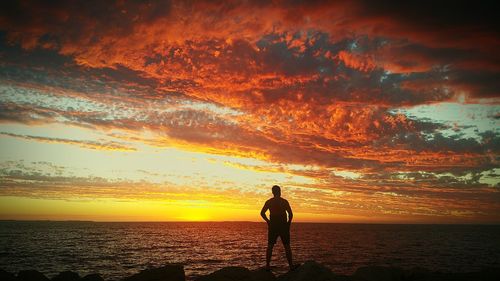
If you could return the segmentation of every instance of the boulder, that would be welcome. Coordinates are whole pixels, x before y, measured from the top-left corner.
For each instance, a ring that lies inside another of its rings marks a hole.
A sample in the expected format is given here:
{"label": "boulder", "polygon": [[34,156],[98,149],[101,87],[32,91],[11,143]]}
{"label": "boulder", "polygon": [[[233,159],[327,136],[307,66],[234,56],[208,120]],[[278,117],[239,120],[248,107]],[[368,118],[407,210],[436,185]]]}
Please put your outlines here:
{"label": "boulder", "polygon": [[500,280],[500,268],[484,268],[480,271],[476,272],[452,273],[452,272],[443,273],[437,272],[433,275],[433,279],[424,279],[431,281],[469,281],[473,280],[474,281],[495,281]]}
{"label": "boulder", "polygon": [[438,277],[437,279],[434,277],[435,273],[424,268],[419,267],[415,267],[411,269],[406,271],[406,279],[411,280],[417,280],[421,281],[428,280],[440,280]]}
{"label": "boulder", "polygon": [[424,268],[403,269],[395,267],[373,266],[362,267],[357,270],[352,277],[352,281],[468,281],[472,280],[477,281],[489,281],[500,280],[500,269],[496,268],[484,269],[479,272],[464,272],[460,273],[446,272],[436,272],[430,271]]}
{"label": "boulder", "polygon": [[78,273],[70,271],[65,271],[60,273],[51,279],[53,281],[79,281],[80,279],[80,277]]}
{"label": "boulder", "polygon": [[496,280],[500,280],[500,268],[498,267],[484,267],[478,274],[480,280],[491,281]]}
{"label": "boulder", "polygon": [[253,271],[251,271],[251,275],[246,279],[243,280],[245,281],[274,281],[277,279],[276,278],[272,272],[268,271],[263,268]]}
{"label": "boulder", "polygon": [[195,281],[234,281],[239,280],[237,281],[243,280],[250,277],[251,273],[252,272],[248,269],[243,267],[232,266],[230,267],[226,267],[211,273],[207,275],[198,277]]}
{"label": "boulder", "polygon": [[79,281],[104,281],[104,279],[98,274],[89,274],[85,276]]}
{"label": "boulder", "polygon": [[173,264],[171,265],[167,265],[159,268],[155,268],[147,269],[143,270],[138,273],[124,279],[122,281],[185,281],[185,274],[184,269],[182,265]]}
{"label": "boulder", "polygon": [[15,275],[2,269],[0,269],[0,280],[7,281],[15,281]]}
{"label": "boulder", "polygon": [[16,279],[19,281],[49,281],[49,279],[43,274],[35,270],[23,270],[19,272]]}
{"label": "boulder", "polygon": [[347,277],[334,274],[329,268],[314,261],[308,261],[303,264],[294,270],[286,273],[278,277],[278,281],[326,281],[349,280]]}
{"label": "boulder", "polygon": [[238,267],[226,267],[216,271],[208,275],[202,276],[197,278],[196,281],[272,281],[276,280],[275,276],[270,272],[269,272],[264,269],[260,269],[253,271],[243,267]]}
{"label": "boulder", "polygon": [[369,266],[363,267],[357,269],[352,278],[357,281],[395,281],[408,280],[407,275],[403,269],[395,267],[375,266]]}

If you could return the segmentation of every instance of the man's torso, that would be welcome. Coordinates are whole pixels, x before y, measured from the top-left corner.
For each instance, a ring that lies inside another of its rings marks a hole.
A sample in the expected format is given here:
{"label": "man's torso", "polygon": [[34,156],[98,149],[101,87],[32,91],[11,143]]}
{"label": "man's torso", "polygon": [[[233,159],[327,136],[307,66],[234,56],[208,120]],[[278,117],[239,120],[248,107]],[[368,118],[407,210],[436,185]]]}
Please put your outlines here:
{"label": "man's torso", "polygon": [[270,220],[272,225],[285,224],[287,223],[287,208],[288,204],[287,200],[284,199],[280,197],[278,198],[272,198],[267,201],[268,206],[270,211]]}

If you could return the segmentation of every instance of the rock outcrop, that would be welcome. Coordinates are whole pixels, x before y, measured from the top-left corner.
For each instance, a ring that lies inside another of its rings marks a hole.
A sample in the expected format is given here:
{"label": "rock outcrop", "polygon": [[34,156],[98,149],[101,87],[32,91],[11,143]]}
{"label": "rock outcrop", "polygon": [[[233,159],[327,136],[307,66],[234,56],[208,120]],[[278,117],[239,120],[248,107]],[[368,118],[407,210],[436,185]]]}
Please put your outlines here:
{"label": "rock outcrop", "polygon": [[7,281],[15,281],[16,279],[15,275],[6,271],[2,269],[0,269],[0,280]]}
{"label": "rock outcrop", "polygon": [[226,267],[212,273],[208,275],[197,278],[196,281],[231,281],[235,280],[242,281],[272,281],[276,280],[275,276],[270,272],[263,269],[252,271],[246,268],[242,267]]}
{"label": "rock outcrop", "polygon": [[423,268],[403,269],[395,267],[375,266],[371,266],[367,267],[361,267],[352,275],[350,280],[357,281],[489,281],[500,280],[500,268],[492,268],[488,269],[486,268],[478,272],[460,273],[434,272]]}
{"label": "rock outcrop", "polygon": [[19,272],[16,279],[19,281],[50,281],[45,275],[35,270],[23,270]]}
{"label": "rock outcrop", "polygon": [[[252,270],[242,267],[226,267],[209,274],[195,278],[195,281],[495,281],[500,280],[500,268],[486,268],[478,272],[462,273],[447,273],[430,271],[422,268],[404,269],[395,267],[375,266],[361,267],[352,275],[348,276],[335,274],[332,270],[325,266],[313,261],[308,261],[303,264],[294,270],[286,273],[277,277],[274,274],[263,269]],[[81,278],[77,273],[69,271],[62,272],[54,277],[50,280],[43,274],[35,270],[24,270],[15,275],[0,269],[0,281],[105,281],[99,274],[90,274]],[[157,268],[152,268],[143,270],[138,273],[123,279],[122,281],[185,281],[186,278],[183,266],[178,264],[172,264]]]}
{"label": "rock outcrop", "polygon": [[143,270],[138,273],[124,279],[122,281],[185,281],[185,274],[183,266],[178,264],[174,264],[172,265],[167,265],[159,268],[155,268],[147,269]]}
{"label": "rock outcrop", "polygon": [[80,279],[80,277],[78,273],[70,271],[65,271],[60,273],[51,279],[51,281],[79,281]]}
{"label": "rock outcrop", "polygon": [[314,261],[308,261],[303,264],[294,270],[284,274],[278,277],[278,281],[336,281],[349,280],[348,277],[335,274],[327,267],[320,264]]}
{"label": "rock outcrop", "polygon": [[93,274],[89,274],[83,277],[80,281],[105,281],[99,274],[95,274],[95,273]]}

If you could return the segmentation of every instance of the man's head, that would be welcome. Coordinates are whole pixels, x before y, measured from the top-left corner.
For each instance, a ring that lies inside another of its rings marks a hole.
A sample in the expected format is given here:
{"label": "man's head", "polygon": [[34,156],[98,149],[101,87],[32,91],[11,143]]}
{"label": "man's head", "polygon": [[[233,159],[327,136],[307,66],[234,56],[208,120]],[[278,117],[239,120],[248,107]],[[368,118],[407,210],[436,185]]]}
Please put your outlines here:
{"label": "man's head", "polygon": [[276,197],[280,197],[281,195],[281,191],[280,186],[276,185],[275,184],[272,188],[272,192],[275,198]]}

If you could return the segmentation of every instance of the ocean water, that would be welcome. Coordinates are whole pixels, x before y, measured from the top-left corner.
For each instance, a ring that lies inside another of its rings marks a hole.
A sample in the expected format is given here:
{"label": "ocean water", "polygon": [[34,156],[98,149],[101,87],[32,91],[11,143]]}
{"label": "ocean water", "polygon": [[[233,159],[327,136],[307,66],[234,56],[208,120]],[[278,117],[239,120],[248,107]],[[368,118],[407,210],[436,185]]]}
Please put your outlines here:
{"label": "ocean water", "polygon": [[[38,222],[0,221],[0,268],[14,273],[22,269],[36,269],[51,277],[64,270],[76,271],[81,275],[98,272],[108,280],[117,280],[148,267],[171,263],[183,263],[189,278],[208,273],[226,266],[244,266],[251,269],[262,267],[265,263],[265,250],[267,242],[267,226],[263,223],[241,222],[194,223],[160,222],[135,223],[69,222]],[[387,265],[408,268],[419,266],[434,270],[463,272],[476,270],[486,266],[500,267],[500,225],[407,225],[361,224],[329,224],[293,223],[291,230],[292,250],[296,261],[316,260],[327,265],[336,273],[351,274],[359,267],[370,265]],[[287,267],[282,244],[276,243],[273,259],[274,272],[284,272]]]}

